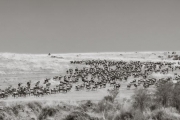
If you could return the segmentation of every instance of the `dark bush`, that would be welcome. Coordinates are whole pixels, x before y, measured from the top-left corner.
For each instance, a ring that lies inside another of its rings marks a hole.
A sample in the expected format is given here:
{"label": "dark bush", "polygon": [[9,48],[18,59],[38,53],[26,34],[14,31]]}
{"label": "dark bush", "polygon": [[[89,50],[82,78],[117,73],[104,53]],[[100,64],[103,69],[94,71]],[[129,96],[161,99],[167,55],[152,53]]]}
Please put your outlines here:
{"label": "dark bush", "polygon": [[157,99],[157,103],[158,102],[164,106],[166,106],[170,105],[172,101],[171,102],[172,98],[173,88],[173,83],[169,82],[168,82],[161,84],[158,88],[157,86],[157,90],[155,94],[155,95]]}
{"label": "dark bush", "polygon": [[49,107],[45,107],[47,108],[43,108],[39,116],[39,120],[43,120],[47,118],[49,115],[51,117],[55,115],[57,111],[57,109]]}
{"label": "dark bush", "polygon": [[89,99],[85,104],[87,107],[91,107],[93,104]]}
{"label": "dark bush", "polygon": [[109,96],[105,96],[104,99],[105,100],[113,103],[114,102],[114,98],[112,96],[108,95]]}
{"label": "dark bush", "polygon": [[151,104],[153,105],[149,105],[151,106],[149,107],[151,111],[156,110],[158,108],[157,104]]}
{"label": "dark bush", "polygon": [[64,119],[62,120],[98,120],[98,118],[91,117],[87,114],[83,112],[75,111],[71,113]]}
{"label": "dark bush", "polygon": [[95,111],[97,112],[101,112],[108,111],[113,109],[113,104],[105,100],[103,100],[98,103]]}
{"label": "dark bush", "polygon": [[0,120],[4,120],[4,116],[5,117],[3,112],[0,111]]}
{"label": "dark bush", "polygon": [[30,102],[26,105],[37,115],[38,115],[42,108],[42,106],[40,102]]}
{"label": "dark bush", "polygon": [[85,103],[80,105],[80,106],[83,110],[84,111],[86,112],[87,111],[91,109],[92,109],[92,108],[94,104],[89,100]]}
{"label": "dark bush", "polygon": [[180,83],[177,83],[174,87],[172,94],[172,106],[175,107],[180,113]]}
{"label": "dark bush", "polygon": [[147,107],[149,106],[149,103],[151,99],[149,95],[148,96],[148,92],[147,89],[140,89],[136,91],[135,92],[135,93],[133,97],[133,102],[134,100],[133,106],[134,108],[139,109],[141,110],[139,111],[142,111]]}
{"label": "dark bush", "polygon": [[133,114],[132,116],[131,112],[124,112],[120,113],[120,114],[115,116],[114,120],[129,120],[133,119]]}
{"label": "dark bush", "polygon": [[12,105],[12,110],[15,115],[17,116],[19,114],[19,110],[23,110],[24,108],[24,106],[22,105],[14,105],[13,107]]}
{"label": "dark bush", "polygon": [[112,97],[114,100],[119,93],[119,91],[117,90],[109,90],[109,95],[112,96]]}

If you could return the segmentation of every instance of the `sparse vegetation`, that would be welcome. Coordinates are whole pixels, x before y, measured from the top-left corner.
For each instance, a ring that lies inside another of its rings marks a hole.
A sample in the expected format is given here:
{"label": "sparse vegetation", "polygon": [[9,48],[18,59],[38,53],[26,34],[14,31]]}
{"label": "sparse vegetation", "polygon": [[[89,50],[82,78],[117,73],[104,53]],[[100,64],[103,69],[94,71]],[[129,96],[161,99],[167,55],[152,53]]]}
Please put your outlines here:
{"label": "sparse vegetation", "polygon": [[[0,120],[16,120],[20,118],[26,119],[25,118],[37,120],[44,120],[52,118],[56,120],[180,120],[179,103],[180,98],[179,96],[180,84],[173,85],[170,83],[166,83],[159,88],[158,88],[156,93],[152,95],[149,95],[149,91],[146,89],[138,89],[135,93],[130,100],[114,101],[118,93],[117,91],[109,91],[109,95],[105,96],[102,100],[97,103],[94,103],[90,100],[83,103],[77,106],[68,105],[63,103],[63,104],[58,103],[50,105],[43,104],[40,102],[31,102],[22,104],[18,103],[7,106],[0,114]],[[168,98],[164,97],[165,94]],[[167,87],[166,91],[162,91],[166,89]],[[167,92],[172,92],[170,93]]]}
{"label": "sparse vegetation", "polygon": [[87,113],[78,111],[73,111],[75,112],[72,112],[65,118],[62,120],[98,120],[98,118],[92,117],[89,115]]}
{"label": "sparse vegetation", "polygon": [[134,99],[133,103],[134,101],[133,106],[136,110],[138,108],[141,112],[146,108],[148,107],[151,101],[151,99],[149,95],[148,96],[148,92],[147,89],[140,89],[136,91],[135,90],[135,95],[133,97],[133,101]]}
{"label": "sparse vegetation", "polygon": [[38,120],[43,120],[47,118],[49,115],[49,117],[53,117],[56,113],[56,112],[59,110],[52,107],[46,107],[42,109],[40,114],[38,118],[40,119]]}

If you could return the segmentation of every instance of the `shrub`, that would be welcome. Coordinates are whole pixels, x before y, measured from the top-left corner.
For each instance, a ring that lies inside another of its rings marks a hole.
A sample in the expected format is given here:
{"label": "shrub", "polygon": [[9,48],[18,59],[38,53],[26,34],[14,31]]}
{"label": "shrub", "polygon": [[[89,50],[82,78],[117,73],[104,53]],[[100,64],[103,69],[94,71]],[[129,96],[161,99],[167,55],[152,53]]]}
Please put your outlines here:
{"label": "shrub", "polygon": [[104,114],[104,118],[107,120],[113,120],[116,115],[116,112],[114,111],[109,111],[105,113]]}
{"label": "shrub", "polygon": [[168,82],[161,84],[158,88],[157,86],[157,90],[155,94],[156,98],[157,98],[157,102],[160,102],[163,106],[167,106],[170,105],[172,98],[173,87],[173,83],[169,82]]}
{"label": "shrub", "polygon": [[93,105],[93,104],[89,99],[86,103],[82,104],[80,104],[80,106],[83,110],[84,111],[88,111],[88,109],[92,109]]}
{"label": "shrub", "polygon": [[180,115],[176,113],[178,112],[174,109],[172,108],[161,108],[159,109],[158,109],[152,112],[151,117],[153,120],[179,120],[180,119]]}
{"label": "shrub", "polygon": [[137,108],[141,110],[139,111],[142,111],[147,107],[149,106],[149,103],[151,99],[149,95],[148,96],[148,92],[147,89],[140,89],[136,91],[135,92],[135,93],[133,97],[133,102],[134,100],[133,107],[137,109]]}
{"label": "shrub", "polygon": [[133,119],[133,116],[131,112],[124,111],[126,112],[122,111],[124,112],[121,111],[121,113],[116,115],[114,118],[114,120],[129,120]]}
{"label": "shrub", "polygon": [[13,113],[17,116],[19,114],[19,110],[23,110],[24,108],[24,106],[22,105],[13,105],[12,108]]}
{"label": "shrub", "polygon": [[136,110],[134,113],[133,118],[133,120],[147,120],[143,113],[140,111]]}
{"label": "shrub", "polygon": [[98,118],[91,117],[87,114],[83,112],[75,111],[73,112],[72,112],[65,118],[62,120],[98,120]]}
{"label": "shrub", "polygon": [[113,96],[107,95],[109,96],[105,96],[104,99],[105,100],[109,102],[112,102],[113,104],[114,100]]}
{"label": "shrub", "polygon": [[0,112],[0,120],[4,120],[4,117],[5,119],[4,113]]}
{"label": "shrub", "polygon": [[41,103],[33,102],[29,102],[27,105],[28,107],[34,111],[38,110],[37,109],[37,108],[41,109],[43,107],[39,104]]}
{"label": "shrub", "polygon": [[93,104],[89,99],[86,103],[87,106],[92,106]]}
{"label": "shrub", "polygon": [[50,117],[54,116],[57,111],[57,109],[49,107],[44,107],[46,108],[43,108],[39,116],[39,120],[41,120],[46,119],[49,115]]}
{"label": "shrub", "polygon": [[172,94],[172,106],[175,107],[180,113],[180,83],[177,83],[174,87]]}
{"label": "shrub", "polygon": [[113,104],[105,100],[100,101],[97,105],[96,112],[101,112],[108,111],[113,109]]}
{"label": "shrub", "polygon": [[109,95],[113,98],[113,102],[114,100],[119,93],[119,91],[117,90],[109,90]]}
{"label": "shrub", "polygon": [[153,104],[152,102],[151,105],[149,107],[151,111],[155,110],[160,106],[155,102],[153,100]]}

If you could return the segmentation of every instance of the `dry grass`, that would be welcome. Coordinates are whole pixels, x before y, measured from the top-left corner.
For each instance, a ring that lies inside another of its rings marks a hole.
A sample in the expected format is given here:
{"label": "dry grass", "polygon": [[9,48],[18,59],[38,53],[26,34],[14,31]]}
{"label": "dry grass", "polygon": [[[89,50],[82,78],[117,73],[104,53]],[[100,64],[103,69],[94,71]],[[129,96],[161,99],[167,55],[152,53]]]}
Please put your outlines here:
{"label": "dry grass", "polygon": [[[177,108],[171,107],[165,107],[159,106],[152,109],[151,108],[152,106],[156,106],[158,103],[154,101],[150,101],[154,103],[149,106],[145,106],[145,107],[142,112],[139,107],[135,108],[134,107],[134,99],[131,100],[125,99],[122,101],[116,101],[112,100],[112,96],[108,95],[98,103],[94,103],[91,101],[85,101],[78,105],[69,105],[66,103],[56,101],[36,102],[38,101],[23,103],[8,103],[8,106],[4,103],[1,104],[5,106],[6,106],[2,112],[0,112],[0,120],[24,120],[22,119],[31,120],[46,120],[50,119],[55,120],[180,120],[180,114],[178,110],[175,109]],[[139,92],[135,94],[139,95]]]}

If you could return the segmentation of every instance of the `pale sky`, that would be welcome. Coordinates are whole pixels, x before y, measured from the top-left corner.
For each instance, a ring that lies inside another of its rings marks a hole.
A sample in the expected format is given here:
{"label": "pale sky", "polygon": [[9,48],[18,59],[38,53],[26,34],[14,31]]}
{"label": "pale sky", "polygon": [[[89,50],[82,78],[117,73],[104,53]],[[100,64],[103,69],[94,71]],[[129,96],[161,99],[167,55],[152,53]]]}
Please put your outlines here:
{"label": "pale sky", "polygon": [[180,50],[180,0],[0,0],[0,52],[27,53],[59,53],[92,52],[112,52],[135,51],[157,51]]}

